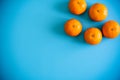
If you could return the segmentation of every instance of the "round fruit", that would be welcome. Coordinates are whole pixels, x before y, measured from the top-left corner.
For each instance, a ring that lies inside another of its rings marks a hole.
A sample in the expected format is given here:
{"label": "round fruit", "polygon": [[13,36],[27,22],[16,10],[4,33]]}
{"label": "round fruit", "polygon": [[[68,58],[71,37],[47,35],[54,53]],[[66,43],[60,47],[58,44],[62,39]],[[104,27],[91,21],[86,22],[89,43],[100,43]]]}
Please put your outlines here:
{"label": "round fruit", "polygon": [[84,34],[84,38],[86,42],[92,45],[95,45],[100,43],[102,39],[102,35],[101,31],[97,28],[90,28],[86,30]]}
{"label": "round fruit", "polygon": [[108,14],[108,10],[106,6],[102,4],[98,3],[95,4],[91,7],[89,11],[89,15],[92,20],[100,22],[99,21],[105,20]]}
{"label": "round fruit", "polygon": [[119,35],[120,33],[120,25],[119,27]]}
{"label": "round fruit", "polygon": [[85,12],[87,7],[87,4],[85,0],[70,0],[69,5],[68,4],[69,9],[71,12],[72,13],[78,15],[79,15]]}
{"label": "round fruit", "polygon": [[68,20],[65,24],[65,25],[64,29],[67,34],[71,36],[76,36],[80,34],[82,30],[82,25],[78,20],[74,19],[72,19]]}
{"label": "round fruit", "polygon": [[115,38],[119,35],[120,31],[120,29],[119,24],[115,21],[111,20],[107,22],[103,25],[102,30],[104,36],[108,38]]}

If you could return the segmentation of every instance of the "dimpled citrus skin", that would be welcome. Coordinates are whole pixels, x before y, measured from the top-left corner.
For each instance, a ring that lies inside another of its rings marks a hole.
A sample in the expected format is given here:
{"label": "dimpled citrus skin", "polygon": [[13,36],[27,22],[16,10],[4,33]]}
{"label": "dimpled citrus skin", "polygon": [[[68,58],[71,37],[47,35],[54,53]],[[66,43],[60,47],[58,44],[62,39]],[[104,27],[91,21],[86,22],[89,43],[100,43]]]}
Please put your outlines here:
{"label": "dimpled citrus skin", "polygon": [[102,32],[97,28],[89,28],[85,31],[84,36],[84,38],[86,42],[92,45],[95,45],[100,43],[102,39]]}
{"label": "dimpled citrus skin", "polygon": [[69,7],[70,12],[74,14],[79,15],[85,12],[87,7],[87,4],[85,0],[70,0],[68,7]]}
{"label": "dimpled citrus skin", "polygon": [[71,19],[67,21],[64,26],[65,26],[64,29],[66,33],[70,36],[76,36],[80,34],[82,30],[82,25],[78,20],[74,19]]}
{"label": "dimpled citrus skin", "polygon": [[111,20],[107,22],[103,25],[102,30],[104,36],[108,38],[115,38],[119,35],[120,31],[120,29],[119,24],[115,21]]}
{"label": "dimpled citrus skin", "polygon": [[105,20],[108,14],[108,10],[106,6],[102,4],[98,3],[94,4],[89,10],[89,15],[92,20],[95,21],[99,22],[100,21]]}

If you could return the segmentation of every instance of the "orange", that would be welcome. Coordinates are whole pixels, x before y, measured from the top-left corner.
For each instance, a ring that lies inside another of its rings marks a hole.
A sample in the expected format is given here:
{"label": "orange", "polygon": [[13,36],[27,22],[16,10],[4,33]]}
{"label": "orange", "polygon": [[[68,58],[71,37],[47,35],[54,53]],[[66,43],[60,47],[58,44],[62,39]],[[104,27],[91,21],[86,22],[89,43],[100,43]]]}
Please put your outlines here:
{"label": "orange", "polygon": [[119,28],[119,34],[120,32],[120,26]]}
{"label": "orange", "polygon": [[103,25],[102,30],[104,36],[108,38],[115,38],[119,35],[120,31],[120,29],[119,24],[115,21],[111,20],[107,22]]}
{"label": "orange", "polygon": [[85,31],[84,36],[84,38],[86,42],[92,45],[95,45],[100,43],[102,39],[102,32],[97,28],[89,28]]}
{"label": "orange", "polygon": [[92,20],[95,21],[99,22],[100,21],[105,20],[108,14],[108,10],[106,6],[102,4],[98,3],[94,4],[89,10],[89,15]]}
{"label": "orange", "polygon": [[79,15],[85,12],[87,7],[87,4],[85,0],[70,0],[69,5],[68,4],[69,9],[71,12],[72,13],[78,15]]}
{"label": "orange", "polygon": [[65,24],[65,25],[64,29],[66,33],[70,36],[76,36],[80,34],[82,30],[82,25],[78,20],[74,19],[72,19],[68,20]]}

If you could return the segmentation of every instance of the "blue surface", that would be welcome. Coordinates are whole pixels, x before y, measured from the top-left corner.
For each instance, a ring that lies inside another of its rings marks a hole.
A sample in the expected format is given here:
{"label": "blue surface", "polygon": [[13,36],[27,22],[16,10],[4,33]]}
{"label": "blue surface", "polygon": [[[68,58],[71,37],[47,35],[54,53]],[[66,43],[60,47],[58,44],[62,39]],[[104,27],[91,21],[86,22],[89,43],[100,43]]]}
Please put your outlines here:
{"label": "blue surface", "polygon": [[[1,30],[2,34],[1,39],[2,45],[1,43],[2,54],[1,52],[2,58],[2,77],[6,80],[117,80],[119,75],[120,57],[120,36],[115,39],[111,39],[103,38],[102,42],[98,45],[92,46],[86,43],[85,42],[83,38],[83,34],[86,29],[90,27],[97,27],[101,28],[104,22],[108,21],[109,20],[115,20],[120,23],[120,0],[86,0],[88,5],[88,7],[87,11],[83,14],[79,16],[74,15],[70,13],[67,7],[68,5],[69,0],[3,0],[1,8],[2,8],[2,25]],[[106,20],[102,22],[94,22],[89,19],[88,14],[88,10],[90,6],[97,2],[102,3],[106,5],[108,7],[109,13],[109,14]],[[73,18],[75,18],[81,21],[81,22],[83,26],[83,32],[77,37],[70,37],[65,34],[63,28],[64,28],[64,24],[67,20]]]}

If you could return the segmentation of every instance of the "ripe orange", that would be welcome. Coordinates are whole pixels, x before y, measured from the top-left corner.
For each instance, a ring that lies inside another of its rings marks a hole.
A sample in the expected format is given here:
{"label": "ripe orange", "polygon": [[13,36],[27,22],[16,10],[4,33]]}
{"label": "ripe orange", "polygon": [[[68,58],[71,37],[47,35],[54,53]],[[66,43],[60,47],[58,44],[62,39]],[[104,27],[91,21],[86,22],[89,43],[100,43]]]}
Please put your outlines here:
{"label": "ripe orange", "polygon": [[106,18],[108,14],[108,10],[106,6],[102,4],[98,3],[95,4],[90,8],[89,13],[90,18],[95,21],[101,21],[105,19],[106,19]]}
{"label": "ripe orange", "polygon": [[78,15],[79,15],[85,12],[87,7],[87,4],[85,0],[70,0],[69,5],[68,4],[69,9],[71,12],[72,13]]}
{"label": "ripe orange", "polygon": [[82,30],[82,25],[78,20],[74,19],[72,19],[68,20],[65,24],[65,25],[64,29],[67,34],[71,36],[76,36],[80,34]]}
{"label": "ripe orange", "polygon": [[120,33],[120,25],[119,27],[119,35]]}
{"label": "ripe orange", "polygon": [[102,30],[104,36],[108,38],[115,38],[119,35],[120,31],[120,29],[119,24],[115,21],[111,20],[107,22],[103,25]]}
{"label": "ripe orange", "polygon": [[97,28],[89,28],[85,31],[84,36],[84,38],[86,42],[92,45],[95,45],[100,43],[102,39],[102,35],[101,31]]}
{"label": "ripe orange", "polygon": [[[120,29],[119,29],[119,33],[120,33]],[[119,27],[120,28],[120,27]]]}

